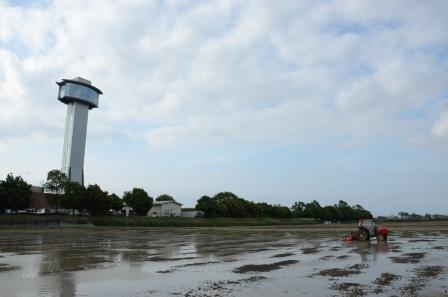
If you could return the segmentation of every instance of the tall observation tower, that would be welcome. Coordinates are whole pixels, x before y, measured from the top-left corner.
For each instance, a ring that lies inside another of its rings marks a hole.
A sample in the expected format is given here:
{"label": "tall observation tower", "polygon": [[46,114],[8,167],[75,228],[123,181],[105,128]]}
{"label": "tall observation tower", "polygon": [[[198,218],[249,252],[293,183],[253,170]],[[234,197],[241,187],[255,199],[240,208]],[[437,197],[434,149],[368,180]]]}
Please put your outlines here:
{"label": "tall observation tower", "polygon": [[99,95],[103,93],[97,88],[91,85],[91,81],[78,77],[71,79],[63,79],[59,82],[55,82],[59,85],[58,101],[59,100],[67,105],[67,113],[64,140],[62,166],[62,170],[67,176],[70,181],[77,182],[84,185],[84,171],[83,167],[84,161],[88,114],[89,109],[98,108]]}

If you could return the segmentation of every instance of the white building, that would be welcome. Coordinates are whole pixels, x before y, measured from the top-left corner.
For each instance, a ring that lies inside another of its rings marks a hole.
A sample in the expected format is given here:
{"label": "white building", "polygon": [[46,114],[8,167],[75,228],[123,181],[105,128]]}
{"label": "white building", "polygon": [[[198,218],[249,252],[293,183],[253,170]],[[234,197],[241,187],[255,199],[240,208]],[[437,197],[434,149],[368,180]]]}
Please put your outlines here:
{"label": "white building", "polygon": [[173,200],[174,201],[155,201],[153,204],[152,208],[148,211],[147,216],[156,217],[165,217],[180,216],[181,212],[181,208],[182,204],[177,202]]}
{"label": "white building", "polygon": [[185,210],[181,212],[181,216],[184,217],[194,218],[197,217],[204,217],[205,215],[206,214],[202,211],[185,211]]}
{"label": "white building", "polygon": [[122,213],[123,214],[126,216],[130,216],[131,215],[135,212],[134,211],[132,207],[128,205],[124,202],[123,204]]}

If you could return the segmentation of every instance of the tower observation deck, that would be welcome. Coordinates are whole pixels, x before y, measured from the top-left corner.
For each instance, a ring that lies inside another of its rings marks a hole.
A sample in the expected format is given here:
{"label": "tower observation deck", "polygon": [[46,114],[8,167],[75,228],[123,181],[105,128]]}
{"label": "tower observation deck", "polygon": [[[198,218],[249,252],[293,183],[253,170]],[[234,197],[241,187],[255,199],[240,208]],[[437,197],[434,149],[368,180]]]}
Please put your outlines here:
{"label": "tower observation deck", "polygon": [[84,162],[88,115],[89,110],[98,107],[99,97],[102,92],[97,88],[92,85],[90,81],[79,77],[71,79],[63,79],[57,83],[59,87],[58,100],[67,105],[67,112],[64,139],[62,166],[62,170],[67,176],[70,181],[77,182],[84,185]]}

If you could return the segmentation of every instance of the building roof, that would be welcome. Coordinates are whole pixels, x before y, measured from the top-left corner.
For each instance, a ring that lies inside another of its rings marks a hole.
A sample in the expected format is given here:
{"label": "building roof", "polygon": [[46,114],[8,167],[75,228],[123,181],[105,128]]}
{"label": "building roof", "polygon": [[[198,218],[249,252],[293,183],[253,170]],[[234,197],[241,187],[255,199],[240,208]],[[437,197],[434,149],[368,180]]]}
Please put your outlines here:
{"label": "building roof", "polygon": [[90,81],[82,78],[81,77],[77,77],[73,79],[62,79],[62,81],[58,82],[56,82],[57,85],[62,86],[68,83],[78,84],[79,85],[84,86],[93,90],[99,94],[103,94],[101,90],[100,90],[96,87],[92,85]]}
{"label": "building roof", "polygon": [[161,205],[170,203],[174,203],[180,205],[180,206],[184,205],[174,200],[170,200],[168,201],[154,201],[153,205]]}

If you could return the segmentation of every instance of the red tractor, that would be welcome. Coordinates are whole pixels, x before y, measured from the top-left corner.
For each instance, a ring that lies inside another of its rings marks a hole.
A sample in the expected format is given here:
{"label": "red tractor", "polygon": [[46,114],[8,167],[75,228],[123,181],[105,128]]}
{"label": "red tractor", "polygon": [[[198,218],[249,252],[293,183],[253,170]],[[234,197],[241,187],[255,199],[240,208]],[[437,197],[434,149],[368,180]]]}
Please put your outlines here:
{"label": "red tractor", "polygon": [[387,228],[380,226],[378,227],[374,221],[370,219],[360,219],[358,225],[358,230],[352,232],[343,240],[348,241],[357,240],[366,241],[373,237],[376,237],[378,241],[386,241],[389,232]]}

